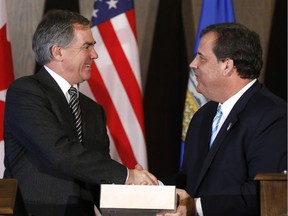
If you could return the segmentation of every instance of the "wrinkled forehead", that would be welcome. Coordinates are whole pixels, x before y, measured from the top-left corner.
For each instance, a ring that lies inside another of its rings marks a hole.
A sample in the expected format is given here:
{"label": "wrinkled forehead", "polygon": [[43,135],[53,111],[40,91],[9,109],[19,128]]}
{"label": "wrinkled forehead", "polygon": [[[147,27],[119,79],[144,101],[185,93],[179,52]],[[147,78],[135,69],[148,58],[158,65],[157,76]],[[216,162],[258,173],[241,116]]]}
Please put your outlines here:
{"label": "wrinkled forehead", "polygon": [[95,43],[90,26],[88,26],[80,24],[73,24],[74,32],[74,37],[72,41],[72,43]]}
{"label": "wrinkled forehead", "polygon": [[202,36],[199,44],[198,51],[200,51],[204,49],[205,50],[209,49],[209,50],[214,48],[215,45],[218,37],[217,34],[218,33],[213,32],[209,32]]}
{"label": "wrinkled forehead", "polygon": [[74,30],[85,30],[90,29],[90,25],[85,25],[78,23],[74,23],[73,26]]}

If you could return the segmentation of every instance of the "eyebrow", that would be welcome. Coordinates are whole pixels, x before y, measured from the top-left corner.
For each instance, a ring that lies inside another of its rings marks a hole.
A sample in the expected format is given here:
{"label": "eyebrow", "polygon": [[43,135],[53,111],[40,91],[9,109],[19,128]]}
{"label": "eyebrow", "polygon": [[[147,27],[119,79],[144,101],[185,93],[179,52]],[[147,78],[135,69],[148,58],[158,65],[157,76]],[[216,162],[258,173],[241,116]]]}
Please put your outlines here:
{"label": "eyebrow", "polygon": [[200,52],[198,50],[197,54],[201,56],[205,56]]}
{"label": "eyebrow", "polygon": [[85,42],[82,46],[88,45],[89,46],[97,44],[96,43],[96,41],[92,42]]}
{"label": "eyebrow", "polygon": [[205,57],[205,55],[198,51],[197,54],[198,55],[202,58],[204,59],[208,59]]}

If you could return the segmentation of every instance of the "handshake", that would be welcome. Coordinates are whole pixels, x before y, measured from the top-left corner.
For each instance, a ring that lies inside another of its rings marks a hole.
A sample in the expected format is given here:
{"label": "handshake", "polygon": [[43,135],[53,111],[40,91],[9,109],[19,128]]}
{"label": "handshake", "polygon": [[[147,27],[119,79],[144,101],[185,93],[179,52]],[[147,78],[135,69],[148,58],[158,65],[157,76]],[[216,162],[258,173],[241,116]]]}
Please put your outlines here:
{"label": "handshake", "polygon": [[[175,212],[165,212],[157,213],[157,216],[184,216],[192,215],[194,216],[196,213],[196,208],[194,200],[185,190],[180,189],[176,189],[177,199],[177,208]],[[128,176],[125,184],[128,185],[162,185],[164,184],[160,181],[152,174],[143,168],[141,165],[137,164],[134,169],[129,169],[128,172]]]}

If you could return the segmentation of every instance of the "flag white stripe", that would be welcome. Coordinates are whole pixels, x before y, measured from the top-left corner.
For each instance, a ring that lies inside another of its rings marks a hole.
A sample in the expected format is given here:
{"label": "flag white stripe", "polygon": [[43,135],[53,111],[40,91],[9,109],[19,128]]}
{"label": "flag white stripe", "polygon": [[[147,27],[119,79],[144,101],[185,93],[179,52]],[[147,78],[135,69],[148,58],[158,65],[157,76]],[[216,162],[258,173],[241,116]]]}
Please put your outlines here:
{"label": "flag white stripe", "polygon": [[0,101],[1,101],[5,102],[6,98],[6,95],[7,89],[3,89],[5,90],[0,90]]}
{"label": "flag white stripe", "polygon": [[1,140],[0,143],[0,178],[3,178],[4,170],[5,170],[4,161],[4,140]]}

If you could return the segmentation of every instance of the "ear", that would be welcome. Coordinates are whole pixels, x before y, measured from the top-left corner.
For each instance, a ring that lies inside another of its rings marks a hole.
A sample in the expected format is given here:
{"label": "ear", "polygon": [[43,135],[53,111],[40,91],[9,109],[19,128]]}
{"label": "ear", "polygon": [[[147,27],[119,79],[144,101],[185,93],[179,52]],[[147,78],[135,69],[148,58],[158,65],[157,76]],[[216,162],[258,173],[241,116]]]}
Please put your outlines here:
{"label": "ear", "polygon": [[61,47],[57,45],[53,45],[51,49],[51,53],[52,55],[54,60],[59,61],[63,61],[63,59],[61,51]]}
{"label": "ear", "polygon": [[224,70],[223,74],[226,76],[230,76],[233,72],[235,68],[234,65],[234,61],[232,59],[228,58],[226,59],[225,59],[223,63],[224,63]]}

